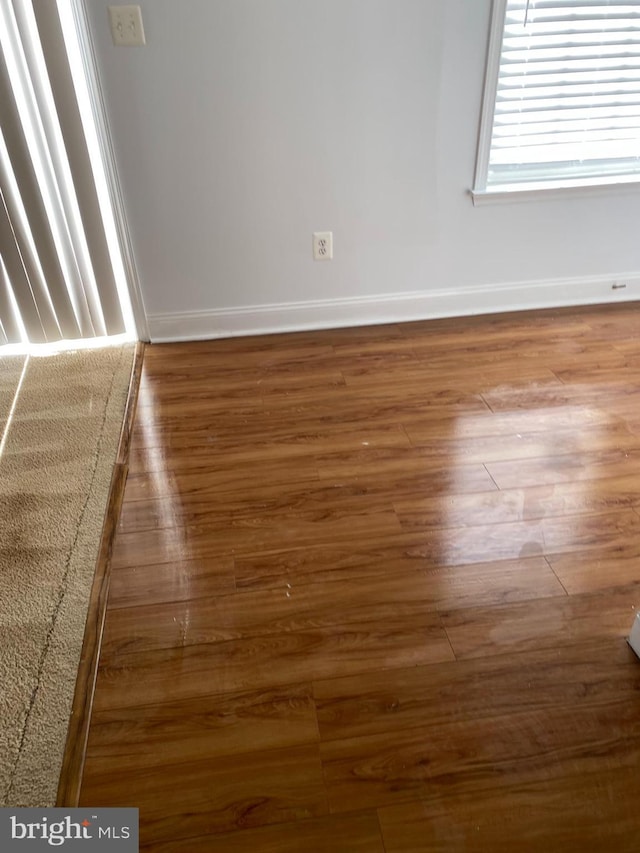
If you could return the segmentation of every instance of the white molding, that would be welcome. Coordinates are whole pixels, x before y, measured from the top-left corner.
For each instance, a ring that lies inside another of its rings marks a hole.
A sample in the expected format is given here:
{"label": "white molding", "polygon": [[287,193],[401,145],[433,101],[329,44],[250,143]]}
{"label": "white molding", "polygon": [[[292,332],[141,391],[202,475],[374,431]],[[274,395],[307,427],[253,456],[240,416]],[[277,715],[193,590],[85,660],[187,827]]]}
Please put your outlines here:
{"label": "white molding", "polygon": [[493,0],[485,70],[481,115],[478,139],[478,144],[474,183],[474,192],[483,192],[486,188],[490,154],[499,73],[500,59],[502,47],[507,0]]}
{"label": "white molding", "polygon": [[71,3],[93,115],[97,127],[103,165],[111,203],[116,230],[131,302],[131,306],[139,339],[145,341],[150,339],[149,326],[145,312],[140,283],[134,256],[132,240],[128,226],[122,192],[117,170],[112,138],[106,112],[105,101],[97,68],[95,53],[84,0],[71,0]]}
{"label": "white molding", "polygon": [[535,309],[640,300],[640,272],[631,274],[617,274],[609,276],[573,278],[439,290],[301,302],[281,303],[221,309],[147,315],[152,342],[181,341],[354,326]]}
{"label": "white molding", "polygon": [[589,196],[614,195],[633,193],[637,194],[640,190],[640,177],[635,175],[625,179],[604,178],[600,179],[586,179],[581,183],[569,183],[551,182],[545,183],[541,182],[504,186],[497,186],[493,189],[470,191],[474,206],[526,201],[546,201],[550,199],[559,198],[565,199],[572,196]]}

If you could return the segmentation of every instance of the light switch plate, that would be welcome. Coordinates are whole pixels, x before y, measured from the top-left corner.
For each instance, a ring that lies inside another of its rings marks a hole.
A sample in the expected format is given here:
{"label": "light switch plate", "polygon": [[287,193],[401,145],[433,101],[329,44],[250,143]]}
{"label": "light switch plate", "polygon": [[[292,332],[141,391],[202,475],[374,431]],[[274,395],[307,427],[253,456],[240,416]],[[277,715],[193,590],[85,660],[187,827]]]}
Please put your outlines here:
{"label": "light switch plate", "polygon": [[121,46],[141,46],[145,44],[145,38],[142,19],[141,8],[137,5],[119,5],[108,7],[112,37],[114,45]]}

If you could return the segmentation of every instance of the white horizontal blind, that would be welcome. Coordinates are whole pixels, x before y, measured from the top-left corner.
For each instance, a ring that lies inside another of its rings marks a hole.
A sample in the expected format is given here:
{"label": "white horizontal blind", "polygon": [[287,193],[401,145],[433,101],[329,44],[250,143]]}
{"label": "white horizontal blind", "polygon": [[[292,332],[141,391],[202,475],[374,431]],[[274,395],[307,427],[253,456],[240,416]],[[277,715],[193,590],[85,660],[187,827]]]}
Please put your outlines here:
{"label": "white horizontal blind", "polygon": [[571,182],[577,179],[637,175],[640,180],[640,1],[589,0],[507,0],[487,180],[489,188],[526,182],[555,181]]}

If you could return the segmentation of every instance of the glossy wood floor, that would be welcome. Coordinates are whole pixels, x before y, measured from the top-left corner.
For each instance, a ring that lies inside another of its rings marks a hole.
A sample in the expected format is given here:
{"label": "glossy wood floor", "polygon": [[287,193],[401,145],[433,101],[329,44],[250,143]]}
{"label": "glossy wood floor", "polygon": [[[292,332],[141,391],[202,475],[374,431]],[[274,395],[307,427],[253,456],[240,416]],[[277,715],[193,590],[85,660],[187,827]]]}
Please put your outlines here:
{"label": "glossy wood floor", "polygon": [[122,515],[115,546],[108,610],[81,799],[85,805],[140,807],[142,849],[168,853],[342,853],[632,851],[640,850],[640,662],[625,643],[640,601],[640,305],[621,306],[147,347]]}

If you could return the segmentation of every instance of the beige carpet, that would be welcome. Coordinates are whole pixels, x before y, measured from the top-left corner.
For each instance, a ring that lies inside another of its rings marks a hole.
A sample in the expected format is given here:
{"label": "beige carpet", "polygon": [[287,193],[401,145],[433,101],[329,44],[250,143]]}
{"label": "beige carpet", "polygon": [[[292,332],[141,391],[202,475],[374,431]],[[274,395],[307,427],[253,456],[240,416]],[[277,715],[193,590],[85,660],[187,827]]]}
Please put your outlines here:
{"label": "beige carpet", "polygon": [[0,806],[54,806],[91,588],[134,357],[134,345],[129,345],[25,359],[14,357],[0,359],[0,649]]}

